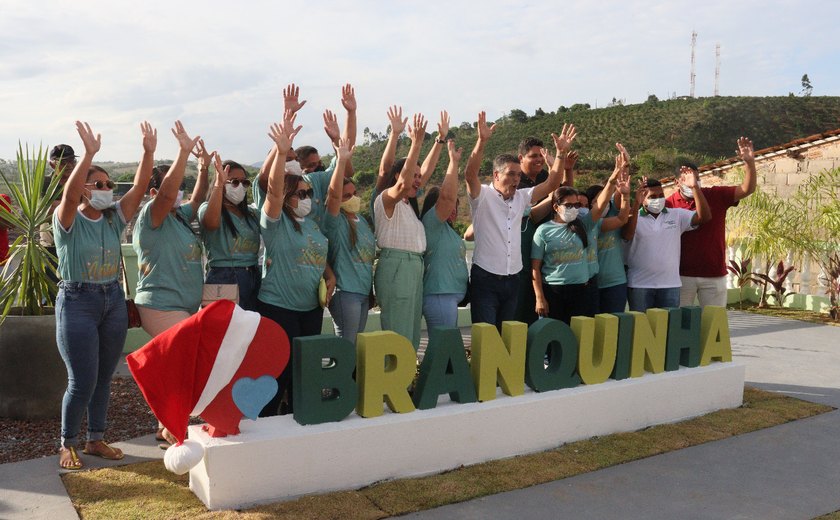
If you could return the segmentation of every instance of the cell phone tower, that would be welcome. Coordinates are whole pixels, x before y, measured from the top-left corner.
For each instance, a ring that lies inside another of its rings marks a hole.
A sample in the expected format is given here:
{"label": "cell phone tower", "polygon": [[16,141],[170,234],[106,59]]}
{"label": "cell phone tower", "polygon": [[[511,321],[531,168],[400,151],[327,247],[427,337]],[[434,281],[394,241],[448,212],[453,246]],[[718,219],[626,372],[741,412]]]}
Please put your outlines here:
{"label": "cell phone tower", "polygon": [[695,81],[696,77],[695,70],[695,51],[697,35],[696,31],[692,30],[691,49],[691,56],[690,79],[690,97],[693,98],[695,97]]}
{"label": "cell phone tower", "polygon": [[715,79],[714,96],[717,97],[719,96],[719,88],[720,66],[720,43],[716,43],[716,56],[715,75]]}

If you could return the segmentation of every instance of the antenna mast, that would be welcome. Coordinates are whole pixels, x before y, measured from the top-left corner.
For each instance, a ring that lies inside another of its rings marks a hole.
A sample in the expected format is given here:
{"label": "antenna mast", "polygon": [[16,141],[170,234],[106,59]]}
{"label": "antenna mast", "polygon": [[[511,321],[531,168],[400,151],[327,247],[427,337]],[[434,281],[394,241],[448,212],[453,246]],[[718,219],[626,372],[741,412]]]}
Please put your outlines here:
{"label": "antenna mast", "polygon": [[715,81],[714,96],[717,97],[719,96],[719,87],[720,65],[720,43],[716,43],[716,56],[715,77]]}
{"label": "antenna mast", "polygon": [[690,81],[690,97],[693,98],[695,97],[695,51],[697,35],[696,31],[692,30],[691,49],[691,58]]}

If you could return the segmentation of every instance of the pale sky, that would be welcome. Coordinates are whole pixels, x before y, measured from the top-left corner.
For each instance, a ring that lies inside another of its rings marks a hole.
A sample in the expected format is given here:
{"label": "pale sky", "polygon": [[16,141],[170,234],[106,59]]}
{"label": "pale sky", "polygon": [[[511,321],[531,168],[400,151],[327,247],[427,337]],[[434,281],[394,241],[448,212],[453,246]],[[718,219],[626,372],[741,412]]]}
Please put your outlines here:
{"label": "pale sky", "polygon": [[271,144],[266,134],[270,123],[282,115],[282,87],[293,81],[301,87],[301,98],[308,100],[297,121],[304,126],[294,145],[312,144],[325,152],[329,151],[320,115],[324,109],[340,110],[340,85],[353,83],[358,98],[359,141],[364,128],[384,132],[388,104],[402,104],[405,113],[422,112],[434,122],[441,109],[449,109],[453,126],[475,119],[478,110],[487,110],[489,119],[497,119],[515,107],[532,114],[538,106],[547,111],[581,102],[604,107],[614,97],[638,104],[654,93],[661,99],[689,93],[691,30],[697,31],[696,96],[713,95],[716,42],[721,44],[720,95],[772,96],[801,91],[801,75],[808,73],[816,95],[840,95],[840,50],[832,43],[840,13],[840,2],[726,1],[513,1],[499,0],[434,2],[372,1],[147,1],[135,2],[88,0],[62,1],[0,0],[0,114],[0,158],[13,159],[19,142],[52,146],[63,141],[82,151],[74,120],[88,121],[104,143],[95,161],[137,161],[141,154],[139,123],[148,119],[159,131],[158,159],[172,159],[177,147],[169,129],[180,118],[191,135],[201,134],[210,149],[218,149],[223,158],[248,163],[260,162]]}

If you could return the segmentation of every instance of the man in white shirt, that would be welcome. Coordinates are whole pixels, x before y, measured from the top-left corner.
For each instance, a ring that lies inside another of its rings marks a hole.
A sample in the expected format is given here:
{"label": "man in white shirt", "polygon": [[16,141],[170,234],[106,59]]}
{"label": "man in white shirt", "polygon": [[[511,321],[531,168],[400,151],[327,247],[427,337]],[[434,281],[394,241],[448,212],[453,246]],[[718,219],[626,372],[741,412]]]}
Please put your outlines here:
{"label": "man in white shirt", "polygon": [[662,308],[679,307],[681,282],[679,273],[681,234],[711,220],[710,208],[698,184],[696,171],[685,178],[683,185],[695,195],[696,211],[678,208],[666,208],[664,194],[661,184],[658,180],[645,179],[637,192],[629,220],[622,230],[622,237],[630,242],[627,258],[628,305],[631,311],[645,312],[649,308]]}
{"label": "man in white shirt", "polygon": [[556,147],[556,159],[546,181],[533,188],[517,189],[522,173],[518,157],[508,154],[502,154],[495,158],[493,165],[493,180],[491,184],[481,185],[478,175],[486,144],[495,129],[495,124],[487,126],[485,111],[478,115],[478,139],[467,164],[465,174],[473,224],[475,247],[470,281],[471,315],[473,323],[490,323],[500,328],[503,321],[513,320],[515,314],[519,287],[519,273],[522,269],[520,222],[522,217],[532,204],[540,201],[560,185],[565,157],[576,135],[574,125],[565,125],[560,135],[551,134]]}

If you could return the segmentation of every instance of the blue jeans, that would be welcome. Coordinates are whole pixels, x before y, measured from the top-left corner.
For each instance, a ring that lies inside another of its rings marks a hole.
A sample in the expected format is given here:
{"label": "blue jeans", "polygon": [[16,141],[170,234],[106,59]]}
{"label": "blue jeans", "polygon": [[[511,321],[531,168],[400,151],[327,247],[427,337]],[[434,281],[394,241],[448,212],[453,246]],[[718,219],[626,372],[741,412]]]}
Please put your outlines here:
{"label": "blue jeans", "polygon": [[463,298],[465,294],[448,293],[450,294],[443,294],[425,295],[423,299],[423,314],[426,320],[427,328],[438,327],[457,327],[458,315],[458,304]]}
{"label": "blue jeans", "polygon": [[64,447],[77,445],[83,415],[87,409],[88,425],[87,440],[92,441],[103,440],[106,426],[106,417],[110,394],[111,379],[121,356],[126,336],[128,323],[124,292],[117,281],[106,284],[80,283],[61,281],[55,307],[57,345],[68,372],[68,387],[63,397],[62,408],[61,442]]}
{"label": "blue jeans", "polygon": [[256,266],[250,266],[248,267],[211,267],[208,271],[205,278],[205,283],[222,284],[230,284],[237,283],[239,287],[239,306],[246,310],[253,311],[257,311],[257,296],[259,292],[261,281],[261,276],[260,269]]}
{"label": "blue jeans", "polygon": [[625,282],[614,286],[599,289],[599,313],[619,313],[625,311],[627,304],[627,286]]}
{"label": "blue jeans", "polygon": [[489,272],[473,263],[471,270],[470,284],[471,298],[471,315],[472,323],[490,323],[501,329],[502,321],[509,321],[514,319],[517,306],[519,286],[519,275],[497,275]]}
{"label": "blue jeans", "polygon": [[633,311],[644,312],[649,308],[668,308],[679,307],[680,301],[680,287],[674,287],[672,288],[628,288],[628,294],[629,310]]}
{"label": "blue jeans", "polygon": [[346,291],[336,290],[329,304],[329,310],[333,320],[335,334],[348,340],[354,345],[356,344],[356,336],[359,332],[363,332],[366,326],[369,307],[369,295],[365,295]]}

